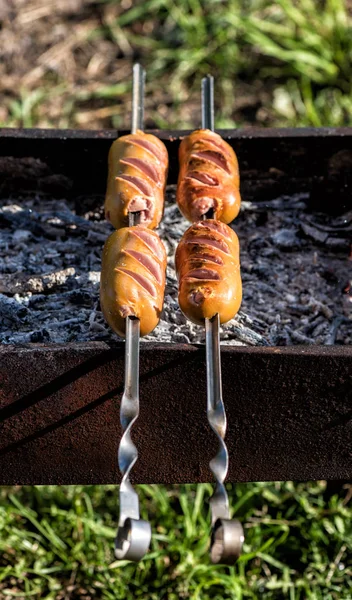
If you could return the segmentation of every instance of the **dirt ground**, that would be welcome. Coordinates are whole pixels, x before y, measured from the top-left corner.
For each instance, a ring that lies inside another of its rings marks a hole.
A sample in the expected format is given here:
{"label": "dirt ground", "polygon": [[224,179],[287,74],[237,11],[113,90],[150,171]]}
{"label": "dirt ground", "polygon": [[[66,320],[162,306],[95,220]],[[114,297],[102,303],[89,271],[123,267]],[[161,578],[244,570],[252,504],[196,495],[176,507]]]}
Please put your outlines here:
{"label": "dirt ground", "polygon": [[[70,127],[89,129],[112,127],[123,128],[129,126],[131,73],[133,62],[140,60],[148,65],[148,50],[142,51],[130,44],[130,36],[158,36],[159,32],[154,30],[152,22],[137,21],[125,30],[116,24],[120,15],[132,6],[131,0],[104,3],[90,0],[0,0],[0,44],[1,48],[0,75],[0,126],[49,127],[65,128]],[[167,80],[162,77],[162,81],[148,81],[146,104],[146,126],[163,128],[181,123],[181,128],[199,123],[200,117],[198,84],[195,90],[192,85],[181,87],[177,98],[169,90]],[[226,112],[243,125],[261,124],[270,125],[274,119],[270,108],[272,83],[252,76],[251,81],[243,81],[240,77],[236,83],[236,95],[230,100],[231,106]],[[216,101],[221,109],[222,100],[219,93]]]}

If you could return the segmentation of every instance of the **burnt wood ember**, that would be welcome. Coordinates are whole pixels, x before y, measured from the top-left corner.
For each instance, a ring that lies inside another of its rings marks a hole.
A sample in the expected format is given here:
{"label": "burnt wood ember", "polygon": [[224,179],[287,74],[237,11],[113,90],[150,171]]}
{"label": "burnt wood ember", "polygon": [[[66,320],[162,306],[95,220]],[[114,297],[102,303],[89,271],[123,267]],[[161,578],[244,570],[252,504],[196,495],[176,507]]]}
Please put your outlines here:
{"label": "burnt wood ember", "polygon": [[352,211],[350,211],[336,218],[334,218],[325,214],[320,214],[302,220],[301,225],[302,231],[309,237],[310,237],[319,244],[338,250],[349,252],[351,248],[352,238]]}

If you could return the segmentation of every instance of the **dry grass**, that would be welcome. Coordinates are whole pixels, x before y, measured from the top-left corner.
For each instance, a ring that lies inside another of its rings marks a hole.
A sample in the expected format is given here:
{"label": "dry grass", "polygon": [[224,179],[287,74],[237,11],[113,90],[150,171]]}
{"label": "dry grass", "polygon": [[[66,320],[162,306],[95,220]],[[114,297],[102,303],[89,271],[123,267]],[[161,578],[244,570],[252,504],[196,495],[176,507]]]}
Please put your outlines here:
{"label": "dry grass", "polygon": [[[74,126],[95,127],[108,125],[108,121],[112,114],[120,114],[123,108],[121,101],[106,108],[101,101],[94,102],[93,95],[105,85],[114,85],[122,81],[124,91],[128,89],[131,63],[130,59],[115,60],[118,49],[115,43],[94,34],[104,24],[105,14],[109,12],[106,6],[97,9],[96,3],[84,0],[67,0],[58,2],[39,0],[15,0],[13,12],[9,11],[3,21],[3,27],[0,33],[0,43],[3,50],[0,68],[0,92],[3,97],[0,119],[4,124],[29,126],[50,127],[63,127]],[[85,100],[89,98],[89,111],[85,110]],[[102,115],[99,108],[105,109]]]}

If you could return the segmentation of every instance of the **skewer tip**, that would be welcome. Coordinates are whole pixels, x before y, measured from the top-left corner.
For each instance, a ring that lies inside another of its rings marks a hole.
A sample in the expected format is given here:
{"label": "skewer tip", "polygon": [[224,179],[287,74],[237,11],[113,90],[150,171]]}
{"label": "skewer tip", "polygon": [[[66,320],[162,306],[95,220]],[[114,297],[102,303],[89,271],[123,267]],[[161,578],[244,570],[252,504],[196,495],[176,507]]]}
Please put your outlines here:
{"label": "skewer tip", "polygon": [[207,129],[214,130],[214,77],[208,74],[207,76],[202,79],[201,92],[202,121],[202,128]]}
{"label": "skewer tip", "polygon": [[132,91],[132,115],[131,132],[134,133],[138,130],[143,130],[144,122],[144,87],[146,74],[145,70],[140,63],[135,63],[133,66]]}

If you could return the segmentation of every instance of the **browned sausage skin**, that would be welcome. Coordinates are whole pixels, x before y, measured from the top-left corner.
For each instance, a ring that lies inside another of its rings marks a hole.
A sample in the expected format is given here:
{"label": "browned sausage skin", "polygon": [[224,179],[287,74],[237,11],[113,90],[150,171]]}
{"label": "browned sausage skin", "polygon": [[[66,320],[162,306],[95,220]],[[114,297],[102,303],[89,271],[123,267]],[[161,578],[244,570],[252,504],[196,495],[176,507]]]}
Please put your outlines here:
{"label": "browned sausage skin", "polygon": [[203,324],[206,318],[210,319],[218,313],[220,317],[220,322],[225,323],[233,318],[238,311],[241,303],[242,295],[239,256],[239,244],[237,236],[233,230],[222,222],[209,219],[192,224],[184,234],[176,250],[175,262],[179,285],[179,293],[178,297],[180,308],[187,318],[197,324]]}
{"label": "browned sausage skin", "polygon": [[105,216],[116,229],[128,226],[128,212],[140,212],[140,223],[152,229],[157,227],[163,215],[164,199],[168,166],[168,153],[162,141],[150,134],[146,134],[142,130],[135,133],[120,137],[112,145],[109,151],[107,188],[105,202]]}
{"label": "browned sausage skin", "polygon": [[126,318],[133,315],[140,320],[140,332],[141,336],[147,335],[157,326],[163,306],[165,282],[166,262],[167,258],[164,246],[158,235],[153,231],[139,225],[132,227],[126,227],[112,233],[107,240],[103,249],[100,292],[100,301],[103,314],[110,327],[120,336],[124,337],[126,332]]}
{"label": "browned sausage skin", "polygon": [[220,135],[210,130],[203,130],[196,130],[182,140],[179,150],[179,162],[180,166],[177,190],[177,203],[182,214],[191,222],[199,220],[212,208],[214,218],[228,224],[238,215],[241,199],[239,189],[239,169],[236,155],[232,148],[222,139]]}

